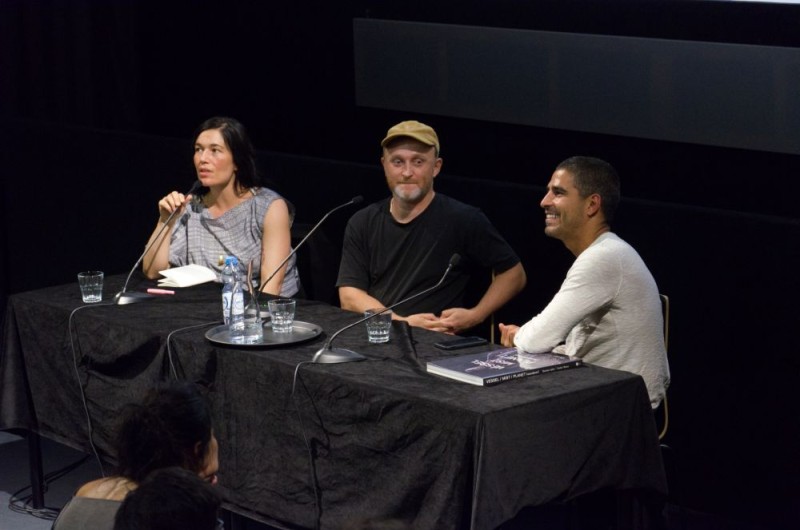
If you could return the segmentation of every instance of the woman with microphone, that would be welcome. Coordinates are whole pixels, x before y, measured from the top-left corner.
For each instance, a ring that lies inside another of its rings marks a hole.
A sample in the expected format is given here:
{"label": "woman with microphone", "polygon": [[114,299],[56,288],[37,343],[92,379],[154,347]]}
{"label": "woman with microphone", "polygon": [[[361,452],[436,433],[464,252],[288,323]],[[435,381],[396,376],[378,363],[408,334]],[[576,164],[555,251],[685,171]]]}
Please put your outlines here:
{"label": "woman with microphone", "polygon": [[[148,242],[153,245],[143,258],[143,271],[148,278],[156,279],[160,271],[175,266],[200,264],[220,273],[226,256],[234,256],[245,266],[253,260],[253,279],[262,283],[292,251],[290,230],[294,214],[292,205],[274,191],[259,185],[253,148],[243,125],[231,117],[214,117],[201,124],[195,136],[193,161],[200,187],[199,192],[186,195],[174,190],[159,201],[159,221]],[[295,256],[264,286],[264,292],[285,297],[294,296],[300,288]],[[162,231],[164,223],[169,223],[168,229]]]}

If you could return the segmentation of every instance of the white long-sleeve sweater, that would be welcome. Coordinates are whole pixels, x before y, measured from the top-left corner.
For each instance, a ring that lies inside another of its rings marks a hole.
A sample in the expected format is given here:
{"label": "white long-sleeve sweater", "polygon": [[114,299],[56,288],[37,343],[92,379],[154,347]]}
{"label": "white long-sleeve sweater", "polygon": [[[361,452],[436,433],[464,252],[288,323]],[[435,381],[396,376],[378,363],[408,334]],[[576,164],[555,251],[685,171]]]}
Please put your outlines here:
{"label": "white long-sleeve sweater", "polygon": [[642,376],[646,384],[652,407],[656,408],[664,396],[670,376],[663,336],[663,321],[658,289],[650,272],[636,251],[614,233],[606,232],[598,237],[573,263],[559,291],[545,309],[521,328],[515,336],[515,346],[529,352],[547,352],[565,340],[565,351],[568,355],[581,358],[586,362],[610,368],[628,371]]}

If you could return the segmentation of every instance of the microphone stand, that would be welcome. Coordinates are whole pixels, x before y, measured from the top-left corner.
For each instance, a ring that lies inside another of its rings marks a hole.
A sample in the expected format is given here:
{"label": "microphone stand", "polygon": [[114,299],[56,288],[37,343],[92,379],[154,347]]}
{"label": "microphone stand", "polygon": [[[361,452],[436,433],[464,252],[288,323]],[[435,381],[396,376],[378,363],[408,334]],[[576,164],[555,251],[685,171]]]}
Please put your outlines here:
{"label": "microphone stand", "polygon": [[264,288],[275,275],[279,272],[292,256],[294,256],[298,250],[305,242],[322,224],[329,216],[340,209],[350,205],[358,204],[363,201],[363,196],[356,196],[346,203],[340,205],[327,212],[307,234],[291,251],[279,265],[260,286],[254,294],[256,305],[260,312],[260,307],[258,297]]}
{"label": "microphone stand", "polygon": [[[121,291],[114,296],[114,303],[117,305],[126,305],[141,302],[152,298],[155,296],[148,293],[142,292],[125,292],[133,273],[154,244],[160,237],[180,208],[177,208],[170,214],[159,231],[150,243],[146,247],[142,254],[135,263],[129,273]],[[196,192],[202,185],[199,180],[196,180],[190,189],[185,195],[190,195]]]}
{"label": "microphone stand", "polygon": [[453,254],[450,259],[447,267],[441,279],[435,285],[413,295],[387,307],[376,313],[360,319],[348,325],[334,333],[326,342],[322,348],[316,352],[312,360],[313,363],[331,364],[366,360],[364,356],[351,350],[343,348],[332,348],[331,344],[341,333],[349,329],[396,307],[417,298],[434,290],[440,287],[452,269],[460,260],[460,254]]}

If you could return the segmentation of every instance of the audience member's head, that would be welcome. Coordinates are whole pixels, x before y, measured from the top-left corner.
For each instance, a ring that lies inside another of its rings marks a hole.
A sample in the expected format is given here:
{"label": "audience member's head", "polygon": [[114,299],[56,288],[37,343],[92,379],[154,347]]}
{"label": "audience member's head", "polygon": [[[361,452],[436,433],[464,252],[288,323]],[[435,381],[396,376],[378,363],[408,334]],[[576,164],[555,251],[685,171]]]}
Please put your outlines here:
{"label": "audience member's head", "polygon": [[115,517],[114,530],[173,530],[177,529],[210,530],[217,528],[218,515],[221,499],[215,488],[201,479],[194,473],[182,468],[172,467],[154,471],[134,490],[123,501]]}
{"label": "audience member's head", "polygon": [[218,469],[218,446],[212,430],[211,414],[207,402],[194,385],[183,382],[175,382],[157,388],[149,392],[142,403],[129,405],[123,412],[117,443],[119,474],[138,483],[154,470],[175,466],[182,467],[213,483]]}
{"label": "audience member's head", "polygon": [[607,223],[611,223],[621,197],[619,176],[614,168],[606,161],[596,158],[584,156],[574,156],[563,161],[557,166],[556,171],[564,170],[572,176],[573,184],[583,198],[596,194],[601,197],[601,204],[600,208]]}

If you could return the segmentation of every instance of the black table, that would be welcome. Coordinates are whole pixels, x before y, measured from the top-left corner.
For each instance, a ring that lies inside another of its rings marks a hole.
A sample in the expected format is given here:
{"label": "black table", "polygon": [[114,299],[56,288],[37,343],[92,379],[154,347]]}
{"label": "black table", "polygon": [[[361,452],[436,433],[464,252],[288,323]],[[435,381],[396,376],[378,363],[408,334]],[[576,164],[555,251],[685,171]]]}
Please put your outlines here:
{"label": "black table", "polygon": [[[69,334],[70,313],[81,305],[77,283],[10,296],[4,326],[0,398],[0,428],[22,428],[88,452],[88,429],[78,379],[83,386],[97,450],[110,457],[113,423],[122,404],[140,399],[151,385],[172,375],[208,383],[220,451],[220,482],[232,510],[254,518],[295,527],[314,527],[319,501],[321,528],[338,528],[350,520],[365,517],[403,518],[419,529],[491,529],[514,517],[522,508],[571,499],[605,488],[665,494],[666,486],[653,418],[643,380],[632,374],[590,366],[512,381],[486,389],[426,374],[425,361],[446,355],[432,346],[443,335],[395,323],[390,344],[369,345],[362,325],[341,334],[336,343],[367,355],[368,361],[336,365],[301,365],[293,395],[293,377],[298,363],[309,361],[327,337],[359,316],[319,302],[299,301],[296,319],[321,325],[325,333],[311,341],[285,348],[257,349],[222,347],[205,340],[204,331],[220,322],[219,286],[207,285],[179,290],[176,295],[129,306],[93,305],[74,312]],[[122,277],[106,278],[105,298],[120,289]]]}

